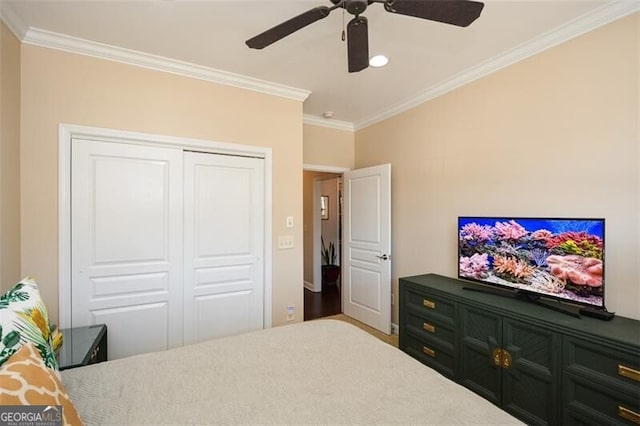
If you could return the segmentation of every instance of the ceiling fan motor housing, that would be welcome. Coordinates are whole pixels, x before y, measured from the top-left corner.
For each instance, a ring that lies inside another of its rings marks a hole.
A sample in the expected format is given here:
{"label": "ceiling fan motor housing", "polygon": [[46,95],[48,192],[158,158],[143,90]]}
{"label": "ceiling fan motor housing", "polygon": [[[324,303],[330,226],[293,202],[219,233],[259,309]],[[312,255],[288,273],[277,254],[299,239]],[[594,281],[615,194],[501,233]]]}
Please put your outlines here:
{"label": "ceiling fan motor housing", "polygon": [[366,0],[346,0],[345,5],[346,10],[351,14],[354,15],[358,16],[359,15],[365,11],[368,5],[368,1]]}

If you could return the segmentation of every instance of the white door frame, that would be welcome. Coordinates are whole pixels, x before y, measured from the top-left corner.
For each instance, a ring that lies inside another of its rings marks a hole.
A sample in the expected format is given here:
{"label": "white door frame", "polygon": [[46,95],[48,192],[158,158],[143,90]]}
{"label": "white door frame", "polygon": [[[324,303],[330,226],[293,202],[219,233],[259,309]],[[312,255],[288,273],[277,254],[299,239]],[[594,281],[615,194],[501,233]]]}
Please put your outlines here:
{"label": "white door frame", "polygon": [[[321,223],[319,199],[321,195],[321,187],[320,185],[321,179],[315,179],[313,187],[313,272],[313,291],[320,291],[321,289],[322,274],[321,265],[321,251],[319,243],[321,239]],[[352,170],[348,168],[308,164],[303,164],[303,171],[307,171],[343,174],[343,173]]]}
{"label": "white door frame", "polygon": [[85,138],[102,141],[165,147],[176,147],[211,153],[264,158],[264,214],[264,328],[270,328],[272,324],[272,148],[168,136],[60,123],[58,130],[58,214],[59,318],[59,328],[68,328],[72,326],[71,315],[71,190],[71,141],[75,138]]}

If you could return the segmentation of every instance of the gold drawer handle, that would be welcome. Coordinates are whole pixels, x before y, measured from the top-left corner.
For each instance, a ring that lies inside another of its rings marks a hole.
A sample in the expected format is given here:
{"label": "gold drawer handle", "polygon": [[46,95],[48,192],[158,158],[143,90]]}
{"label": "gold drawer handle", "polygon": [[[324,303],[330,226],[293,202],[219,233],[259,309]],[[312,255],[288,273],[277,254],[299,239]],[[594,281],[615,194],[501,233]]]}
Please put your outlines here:
{"label": "gold drawer handle", "polygon": [[435,332],[435,326],[425,322],[424,324],[423,322],[423,329],[426,331],[433,333]]}
{"label": "gold drawer handle", "polygon": [[435,351],[432,349],[425,346],[423,348],[423,352],[427,355],[431,357],[435,357]]}
{"label": "gold drawer handle", "polygon": [[426,307],[433,309],[435,309],[436,304],[434,303],[436,302],[426,299],[423,300],[423,305]]}
{"label": "gold drawer handle", "polygon": [[630,379],[636,381],[640,382],[640,371],[619,364],[618,367],[618,373],[619,375]]}
{"label": "gold drawer handle", "polygon": [[640,425],[640,414],[635,412],[620,405],[618,407],[618,414],[619,416],[636,424]]}

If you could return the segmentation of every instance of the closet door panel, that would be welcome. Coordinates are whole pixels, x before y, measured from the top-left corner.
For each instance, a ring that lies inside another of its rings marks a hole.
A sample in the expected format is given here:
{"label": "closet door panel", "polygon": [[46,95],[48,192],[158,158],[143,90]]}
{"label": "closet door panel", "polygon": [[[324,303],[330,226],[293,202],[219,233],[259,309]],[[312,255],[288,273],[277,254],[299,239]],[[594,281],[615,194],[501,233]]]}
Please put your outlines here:
{"label": "closet door panel", "polygon": [[184,315],[184,329],[185,343],[192,343],[204,340],[263,328],[264,246],[264,159],[186,152],[184,157],[185,177],[184,197],[185,207],[184,251],[185,258]]}
{"label": "closet door panel", "polygon": [[183,271],[182,232],[183,212],[182,197],[183,175],[182,150],[88,140],[74,139],[72,143],[72,201],[71,214],[72,323],[73,327],[105,323],[109,331],[109,359],[113,359],[182,345],[182,293]]}

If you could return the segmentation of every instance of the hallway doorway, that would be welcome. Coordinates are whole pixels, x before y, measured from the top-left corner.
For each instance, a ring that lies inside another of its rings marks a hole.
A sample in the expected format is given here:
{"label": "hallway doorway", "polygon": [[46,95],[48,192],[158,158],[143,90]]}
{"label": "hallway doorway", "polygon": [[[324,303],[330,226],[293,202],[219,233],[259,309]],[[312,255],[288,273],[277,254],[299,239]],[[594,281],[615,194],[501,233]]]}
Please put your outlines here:
{"label": "hallway doorway", "polygon": [[[304,165],[304,200],[304,287],[314,292],[322,292],[323,281],[330,281],[327,274],[332,268],[322,268],[320,263],[322,247],[317,244],[324,239],[330,250],[338,253],[340,280],[335,282],[341,292],[341,312],[386,334],[391,334],[392,291],[391,286],[391,164],[387,163],[351,170],[320,166]],[[340,189],[332,204],[331,196],[325,197],[320,184],[325,180],[306,172],[334,173],[339,175],[341,183],[333,186]],[[333,249],[327,241],[327,235],[321,236],[321,223],[332,216],[338,218],[339,236]],[[323,263],[330,265],[327,260],[326,252],[323,252]],[[331,206],[340,210],[323,212]]]}
{"label": "hallway doorway", "polygon": [[304,178],[303,192],[304,206],[304,319],[309,320],[342,313],[340,287],[340,278],[327,282],[322,277],[323,266],[331,263],[333,269],[340,268],[342,257],[342,207],[341,203],[342,187],[342,173],[334,173],[305,170],[303,174]]}

